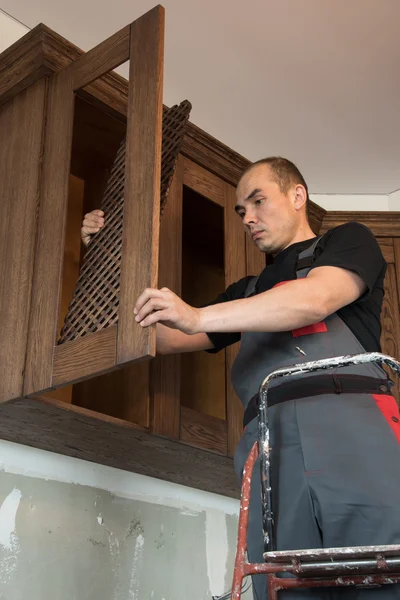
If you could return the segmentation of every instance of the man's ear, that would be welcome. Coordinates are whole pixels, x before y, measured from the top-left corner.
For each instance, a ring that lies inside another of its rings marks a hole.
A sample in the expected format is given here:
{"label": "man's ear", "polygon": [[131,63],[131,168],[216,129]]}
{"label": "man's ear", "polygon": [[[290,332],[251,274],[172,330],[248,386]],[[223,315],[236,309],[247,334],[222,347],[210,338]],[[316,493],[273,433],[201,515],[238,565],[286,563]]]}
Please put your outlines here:
{"label": "man's ear", "polygon": [[303,185],[299,184],[297,184],[293,189],[293,198],[294,206],[296,210],[300,210],[303,206],[304,207],[307,201],[307,194],[306,190]]}

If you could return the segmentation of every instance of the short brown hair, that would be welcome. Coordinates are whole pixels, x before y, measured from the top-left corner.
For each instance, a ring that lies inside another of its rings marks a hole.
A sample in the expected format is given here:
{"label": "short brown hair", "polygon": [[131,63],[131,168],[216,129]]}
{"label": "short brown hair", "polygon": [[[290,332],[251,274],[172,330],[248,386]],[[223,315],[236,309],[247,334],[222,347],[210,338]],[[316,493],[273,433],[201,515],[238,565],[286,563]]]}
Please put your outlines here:
{"label": "short brown hair", "polygon": [[301,184],[305,188],[307,195],[307,201],[309,200],[308,187],[304,178],[294,163],[285,158],[277,156],[272,156],[257,161],[253,163],[248,167],[247,167],[242,176],[252,169],[255,166],[264,164],[269,166],[275,181],[278,185],[282,193],[286,194],[293,185]]}

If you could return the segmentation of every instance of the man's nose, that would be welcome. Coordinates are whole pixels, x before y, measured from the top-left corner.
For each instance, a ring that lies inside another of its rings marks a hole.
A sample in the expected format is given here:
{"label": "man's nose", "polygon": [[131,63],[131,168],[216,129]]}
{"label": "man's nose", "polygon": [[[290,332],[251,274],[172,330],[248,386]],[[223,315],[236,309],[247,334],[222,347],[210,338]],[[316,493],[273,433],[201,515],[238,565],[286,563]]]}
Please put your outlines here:
{"label": "man's nose", "polygon": [[257,222],[257,219],[254,211],[250,210],[246,210],[246,213],[244,217],[243,221],[245,225],[249,225],[253,224]]}

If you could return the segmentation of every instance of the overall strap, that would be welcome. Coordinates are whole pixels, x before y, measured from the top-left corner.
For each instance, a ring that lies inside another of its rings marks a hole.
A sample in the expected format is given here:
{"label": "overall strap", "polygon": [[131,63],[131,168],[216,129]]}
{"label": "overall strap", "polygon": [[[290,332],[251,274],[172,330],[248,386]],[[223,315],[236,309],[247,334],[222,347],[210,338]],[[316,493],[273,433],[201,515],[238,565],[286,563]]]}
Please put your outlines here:
{"label": "overall strap", "polygon": [[318,236],[311,245],[299,254],[296,265],[296,278],[298,279],[306,277],[310,269],[316,258],[316,250],[323,236]]}
{"label": "overall strap", "polygon": [[260,276],[253,276],[249,281],[247,287],[245,291],[244,298],[247,298],[256,294],[256,290],[258,282]]}
{"label": "overall strap", "polygon": [[[311,245],[300,253],[297,260],[296,267],[296,278],[302,278],[306,277],[316,257],[316,250],[323,236],[318,236]],[[255,276],[250,279],[247,286],[244,297],[247,298],[252,296],[256,294],[257,285],[259,280],[259,276]]]}

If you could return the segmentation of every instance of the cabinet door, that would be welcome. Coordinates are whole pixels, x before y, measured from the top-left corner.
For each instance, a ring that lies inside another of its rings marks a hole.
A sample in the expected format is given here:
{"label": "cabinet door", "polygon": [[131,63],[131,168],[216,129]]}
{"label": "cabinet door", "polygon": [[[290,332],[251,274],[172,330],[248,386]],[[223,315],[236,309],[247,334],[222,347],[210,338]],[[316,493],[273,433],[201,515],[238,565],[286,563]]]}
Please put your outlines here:
{"label": "cabinet door", "polygon": [[[50,78],[49,87],[36,249],[34,259],[34,268],[24,387],[23,394],[27,395],[112,370],[126,363],[142,360],[155,355],[155,328],[140,329],[135,322],[133,310],[136,299],[146,287],[154,287],[157,281],[161,151],[163,53],[164,12],[163,7],[156,7]],[[75,92],[129,59],[130,66],[125,165],[125,182],[118,324],[101,329],[60,345],[56,345],[67,206]]]}
{"label": "cabinet door", "polygon": [[[400,360],[400,321],[399,302],[398,285],[400,281],[400,239],[396,238],[377,238],[388,266],[384,284],[385,294],[382,308],[381,319],[382,329],[381,340],[382,352],[393,357],[397,360]],[[398,403],[400,398],[399,382],[395,374],[390,369],[386,369],[389,375],[395,382],[394,394]]]}

